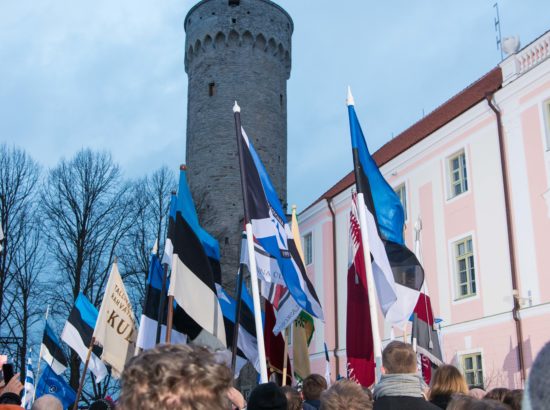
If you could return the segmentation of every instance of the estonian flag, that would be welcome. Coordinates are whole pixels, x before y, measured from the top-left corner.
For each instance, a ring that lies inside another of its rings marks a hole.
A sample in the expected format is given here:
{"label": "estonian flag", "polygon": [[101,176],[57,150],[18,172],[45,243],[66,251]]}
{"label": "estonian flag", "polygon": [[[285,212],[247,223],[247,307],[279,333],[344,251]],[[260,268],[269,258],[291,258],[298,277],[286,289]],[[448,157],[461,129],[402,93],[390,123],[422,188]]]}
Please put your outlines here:
{"label": "estonian flag", "polygon": [[[82,362],[86,361],[87,354],[92,338],[98,315],[98,311],[88,299],[80,292],[62,332],[61,339],[71,347],[79,356]],[[98,346],[94,346],[90,357],[89,366],[96,379],[96,383],[99,383],[108,373],[106,366],[101,360],[102,348]]]}
{"label": "estonian flag", "polygon": [[[149,272],[147,282],[146,299],[144,309],[141,318],[137,341],[137,346],[143,350],[153,348],[156,344],[156,339],[159,309],[160,305],[162,288],[162,283],[164,272],[160,262],[155,253],[151,253]],[[181,308],[175,306],[174,321],[171,337],[171,344],[186,344],[187,337],[183,332],[180,318],[183,312],[178,312]],[[161,343],[165,341],[166,323],[166,309],[164,310],[161,331]]]}
{"label": "estonian flag", "polygon": [[61,376],[57,375],[49,366],[46,366],[41,376],[36,389],[36,399],[44,395],[49,394],[56,396],[62,403],[65,410],[73,404],[76,399],[76,393]]}
{"label": "estonian flag", "polygon": [[[205,246],[207,233],[195,221],[196,214],[186,215],[190,212],[187,198],[188,190],[185,178],[185,169],[181,169],[178,196],[174,214],[170,216],[167,241],[173,250],[171,259],[172,271],[168,294],[174,296],[175,301],[196,324],[219,339],[222,344],[226,347],[226,338],[223,317],[217,296],[211,259],[216,256],[219,261],[219,247],[217,256],[215,252],[217,241],[213,248]],[[210,252],[205,250],[211,248]]]}
{"label": "estonian flag", "polygon": [[52,369],[57,374],[62,374],[68,366],[67,360],[60,345],[60,343],[55,334],[47,322],[46,322],[41,346],[42,352],[42,358]]}
{"label": "estonian flag", "polygon": [[355,112],[353,100],[349,92],[348,101],[348,108],[357,191],[363,194],[367,216],[367,228],[372,260],[373,274],[380,304],[386,320],[393,325],[401,327],[407,322],[417,302],[424,279],[424,272],[415,255],[405,246],[403,237],[404,219],[404,213],[402,205],[398,196],[384,178],[370,154],[358,120]]}
{"label": "estonian flag", "polygon": [[24,389],[24,393],[22,398],[22,402],[21,406],[26,410],[30,410],[33,404],[35,389],[35,384],[32,365],[32,360],[28,357],[26,368]]}
{"label": "estonian flag", "polygon": [[286,286],[297,304],[305,311],[322,320],[323,316],[322,308],[314,288],[307,275],[304,266],[293,238],[292,231],[272,183],[259,157],[244,130],[241,127],[242,143],[243,150],[242,155],[243,172],[246,183],[245,201],[248,205],[249,217],[255,239],[265,251],[276,259]]}

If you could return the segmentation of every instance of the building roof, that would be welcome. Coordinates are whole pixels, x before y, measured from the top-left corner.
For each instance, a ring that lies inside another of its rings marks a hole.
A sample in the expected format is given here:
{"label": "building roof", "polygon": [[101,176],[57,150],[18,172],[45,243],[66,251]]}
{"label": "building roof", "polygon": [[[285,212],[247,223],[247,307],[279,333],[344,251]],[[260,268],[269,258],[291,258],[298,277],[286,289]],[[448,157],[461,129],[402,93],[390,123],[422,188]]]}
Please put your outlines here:
{"label": "building roof", "polygon": [[[500,88],[503,82],[501,67],[497,66],[482,77],[438,107],[430,113],[385,144],[372,155],[376,163],[380,167],[410,148],[472,107]],[[332,198],[351,186],[356,181],[352,170],[305,209],[306,210],[323,200]]]}

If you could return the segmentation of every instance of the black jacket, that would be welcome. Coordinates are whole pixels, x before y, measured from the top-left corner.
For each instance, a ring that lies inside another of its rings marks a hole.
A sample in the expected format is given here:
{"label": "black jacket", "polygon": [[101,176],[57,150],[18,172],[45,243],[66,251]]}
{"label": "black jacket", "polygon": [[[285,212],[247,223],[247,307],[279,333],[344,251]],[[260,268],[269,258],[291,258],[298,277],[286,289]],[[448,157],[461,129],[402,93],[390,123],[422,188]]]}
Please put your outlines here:
{"label": "black jacket", "polygon": [[405,396],[385,396],[375,399],[373,409],[376,410],[439,410],[439,407],[423,399],[424,398]]}
{"label": "black jacket", "polygon": [[436,395],[432,398],[431,398],[430,402],[435,405],[442,409],[446,409],[448,404],[451,400],[451,395]]}
{"label": "black jacket", "polygon": [[9,404],[20,405],[21,403],[21,397],[18,395],[14,393],[10,392],[6,392],[0,396],[0,404]]}

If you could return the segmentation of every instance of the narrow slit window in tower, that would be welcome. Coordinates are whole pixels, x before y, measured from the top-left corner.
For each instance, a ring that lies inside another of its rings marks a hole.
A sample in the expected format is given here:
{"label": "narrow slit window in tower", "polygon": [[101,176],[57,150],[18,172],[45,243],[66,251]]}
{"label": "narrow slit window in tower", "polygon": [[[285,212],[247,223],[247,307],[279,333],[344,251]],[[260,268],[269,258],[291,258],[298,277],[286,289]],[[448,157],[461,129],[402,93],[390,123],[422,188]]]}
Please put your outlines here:
{"label": "narrow slit window in tower", "polygon": [[283,96],[284,95],[280,94],[280,105],[282,108],[283,104]]}
{"label": "narrow slit window in tower", "polygon": [[228,5],[231,6],[239,6],[240,2],[240,0],[228,0]]}
{"label": "narrow slit window in tower", "polygon": [[209,85],[208,90],[210,98],[211,97],[215,95],[216,87],[216,86],[215,82],[210,82]]}
{"label": "narrow slit window in tower", "polygon": [[232,18],[232,23],[235,24],[237,20],[235,19],[237,18]]}

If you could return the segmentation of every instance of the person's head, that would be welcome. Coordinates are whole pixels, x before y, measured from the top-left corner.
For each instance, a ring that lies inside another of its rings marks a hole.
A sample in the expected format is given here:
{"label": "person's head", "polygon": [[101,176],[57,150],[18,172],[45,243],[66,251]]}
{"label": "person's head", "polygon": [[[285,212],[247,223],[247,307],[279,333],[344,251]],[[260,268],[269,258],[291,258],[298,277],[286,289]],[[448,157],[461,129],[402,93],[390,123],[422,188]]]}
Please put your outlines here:
{"label": "person's head", "polygon": [[482,399],[485,397],[486,393],[483,389],[477,388],[473,388],[469,390],[468,395],[474,398],[478,399]]}
{"label": "person's head", "polygon": [[287,410],[287,399],[285,395],[275,383],[270,382],[268,383],[260,384],[253,389],[248,400],[247,407],[248,410]]}
{"label": "person's head", "polygon": [[506,404],[511,407],[512,410],[521,410],[521,406],[523,398],[523,389],[516,389],[508,392],[505,396],[502,403]]}
{"label": "person's head", "polygon": [[546,408],[550,402],[550,341],[541,350],[536,357],[531,368],[530,374],[528,378],[526,388],[524,394],[524,408],[537,410]]}
{"label": "person's head", "polygon": [[303,379],[302,390],[303,396],[305,400],[319,400],[322,392],[327,389],[327,384],[326,379],[322,376],[318,374],[312,374]]}
{"label": "person's head", "polygon": [[487,399],[495,400],[501,402],[503,402],[505,396],[510,390],[506,388],[494,388],[487,392],[484,398]]}
{"label": "person's head", "polygon": [[320,410],[355,410],[372,409],[373,405],[372,402],[361,386],[354,382],[348,379],[341,379],[331,385],[329,389],[324,391],[321,395],[321,401]]}
{"label": "person's head", "polygon": [[408,374],[417,372],[417,361],[416,354],[410,344],[407,344],[400,341],[391,341],[385,348],[382,353],[382,360],[383,372],[386,374]]}
{"label": "person's head", "polygon": [[184,408],[221,410],[227,408],[227,392],[232,382],[232,375],[230,369],[217,358],[215,354],[203,347],[188,345],[162,345],[146,351],[132,358],[126,366],[121,376],[121,390],[118,409],[127,410],[139,409],[144,410],[165,410],[179,408]]}
{"label": "person's head", "polygon": [[449,396],[455,393],[467,394],[469,392],[467,384],[463,376],[457,368],[451,365],[443,365],[436,370],[432,378],[429,396],[430,400],[436,396]]}
{"label": "person's head", "polygon": [[91,404],[89,408],[89,410],[111,410],[115,408],[114,404],[110,401],[106,399],[99,399]]}
{"label": "person's head", "polygon": [[35,400],[31,408],[33,410],[63,410],[63,405],[61,401],[54,395],[47,394]]}
{"label": "person's head", "polygon": [[457,393],[450,396],[452,397],[451,401],[447,404],[447,410],[469,410],[475,403],[479,401],[479,400],[473,397],[463,394]]}
{"label": "person's head", "polygon": [[287,410],[298,410],[302,409],[302,399],[300,394],[294,387],[290,386],[284,386],[280,388],[287,400]]}

